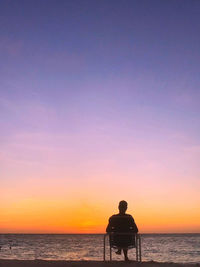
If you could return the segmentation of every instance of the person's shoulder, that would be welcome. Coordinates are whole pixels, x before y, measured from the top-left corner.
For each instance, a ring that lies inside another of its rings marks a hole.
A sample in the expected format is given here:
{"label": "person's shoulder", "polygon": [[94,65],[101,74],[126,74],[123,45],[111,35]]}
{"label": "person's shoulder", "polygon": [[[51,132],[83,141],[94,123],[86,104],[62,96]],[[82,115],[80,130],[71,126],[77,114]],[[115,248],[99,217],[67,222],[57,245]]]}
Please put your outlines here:
{"label": "person's shoulder", "polygon": [[113,218],[119,216],[119,214],[114,214],[109,218]]}
{"label": "person's shoulder", "polygon": [[119,216],[118,214],[114,214],[108,219],[113,219]]}
{"label": "person's shoulder", "polygon": [[125,214],[128,218],[132,218],[133,220],[133,216],[129,214]]}

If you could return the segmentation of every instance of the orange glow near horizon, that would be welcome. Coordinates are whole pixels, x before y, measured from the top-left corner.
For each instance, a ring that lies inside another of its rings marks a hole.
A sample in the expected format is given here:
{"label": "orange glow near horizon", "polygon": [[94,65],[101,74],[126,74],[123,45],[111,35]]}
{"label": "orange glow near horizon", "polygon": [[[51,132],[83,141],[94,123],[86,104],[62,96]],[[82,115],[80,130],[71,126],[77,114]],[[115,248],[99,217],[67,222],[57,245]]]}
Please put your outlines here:
{"label": "orange glow near horizon", "polygon": [[[126,183],[118,177],[116,172],[115,177],[115,184],[112,184],[112,190],[108,183],[107,175],[96,176],[94,181],[89,176],[77,184],[73,180],[69,186],[64,180],[48,179],[48,184],[41,183],[38,188],[39,180],[31,180],[13,185],[16,187],[10,187],[5,183],[1,190],[1,203],[4,203],[0,207],[0,233],[104,233],[110,216],[118,212],[117,206],[119,201],[123,199],[127,200],[128,204],[128,208],[127,213],[132,214],[141,233],[184,233],[200,232],[200,214],[197,212],[199,208],[200,198],[198,191],[198,187],[187,186],[187,191],[184,186],[166,179],[162,181],[162,186],[157,181],[149,183],[144,176],[140,178],[144,181],[137,181],[137,191],[134,187],[135,181],[130,180]],[[182,192],[185,192],[184,196]]]}
{"label": "orange glow near horizon", "polygon": [[[0,224],[1,233],[83,233],[104,233],[109,218],[113,213],[117,213],[117,209],[112,209],[112,205],[106,205],[106,201],[103,201],[96,206],[87,200],[81,200],[76,203],[67,204],[63,201],[41,200],[26,199],[22,201],[13,203],[9,205],[0,208],[1,217]],[[162,209],[148,206],[146,210],[144,205],[140,205],[133,211],[130,204],[130,209],[126,212],[133,215],[141,233],[185,233],[200,232],[200,227],[199,223],[200,219],[200,215],[197,215],[196,210],[190,211],[190,218],[188,221],[188,215],[189,209],[182,207],[182,211],[180,208],[171,210],[172,206],[166,206]]]}

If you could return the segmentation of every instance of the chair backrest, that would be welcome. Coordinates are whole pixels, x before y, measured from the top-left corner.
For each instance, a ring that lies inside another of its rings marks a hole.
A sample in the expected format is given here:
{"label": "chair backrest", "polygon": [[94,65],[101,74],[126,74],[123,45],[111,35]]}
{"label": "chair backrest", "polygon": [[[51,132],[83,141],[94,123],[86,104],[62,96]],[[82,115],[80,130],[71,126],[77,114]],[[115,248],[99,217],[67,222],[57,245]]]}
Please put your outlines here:
{"label": "chair backrest", "polygon": [[110,246],[113,248],[134,248],[136,243],[136,234],[132,232],[127,233],[118,233],[114,232],[109,234],[110,242]]}
{"label": "chair backrest", "polygon": [[137,228],[131,216],[126,214],[124,215],[119,214],[117,215],[112,216],[110,223],[111,227],[110,232],[110,245],[111,247],[126,248],[131,247],[135,247],[135,233],[137,232]]}

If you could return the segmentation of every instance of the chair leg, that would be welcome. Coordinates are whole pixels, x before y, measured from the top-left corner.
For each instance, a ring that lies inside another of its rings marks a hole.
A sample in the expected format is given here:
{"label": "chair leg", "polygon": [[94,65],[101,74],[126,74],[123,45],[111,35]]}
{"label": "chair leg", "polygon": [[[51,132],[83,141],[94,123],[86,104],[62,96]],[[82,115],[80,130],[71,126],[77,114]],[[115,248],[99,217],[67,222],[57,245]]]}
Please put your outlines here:
{"label": "chair leg", "polygon": [[139,261],[139,256],[140,250],[139,243],[139,239],[137,235],[136,242],[136,261]]}
{"label": "chair leg", "polygon": [[103,254],[104,252],[103,258],[105,262],[105,254],[106,250],[105,252],[106,247],[105,249],[106,245],[106,236],[104,234],[104,247]]}
{"label": "chair leg", "polygon": [[110,245],[110,261],[112,261],[112,249]]}
{"label": "chair leg", "polygon": [[141,238],[139,236],[139,257],[140,263],[142,261],[141,248]]}
{"label": "chair leg", "polygon": [[138,245],[136,240],[136,261],[138,261]]}

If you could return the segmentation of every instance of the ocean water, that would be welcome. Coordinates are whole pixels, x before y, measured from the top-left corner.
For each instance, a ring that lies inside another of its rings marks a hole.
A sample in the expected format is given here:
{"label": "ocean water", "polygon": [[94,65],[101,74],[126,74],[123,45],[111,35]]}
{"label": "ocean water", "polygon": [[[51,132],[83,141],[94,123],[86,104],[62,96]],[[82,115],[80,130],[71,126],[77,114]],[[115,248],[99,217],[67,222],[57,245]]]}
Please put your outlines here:
{"label": "ocean water", "polygon": [[[103,235],[87,234],[89,235],[47,234],[0,234],[0,259],[34,259],[57,260],[103,260]],[[200,263],[200,234],[141,234],[142,246],[142,260],[147,261],[171,262],[188,263]],[[129,259],[135,259],[135,249],[131,249],[129,252]],[[123,257],[113,253],[113,260],[123,260]],[[109,255],[108,241],[107,244],[107,260]]]}

